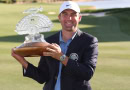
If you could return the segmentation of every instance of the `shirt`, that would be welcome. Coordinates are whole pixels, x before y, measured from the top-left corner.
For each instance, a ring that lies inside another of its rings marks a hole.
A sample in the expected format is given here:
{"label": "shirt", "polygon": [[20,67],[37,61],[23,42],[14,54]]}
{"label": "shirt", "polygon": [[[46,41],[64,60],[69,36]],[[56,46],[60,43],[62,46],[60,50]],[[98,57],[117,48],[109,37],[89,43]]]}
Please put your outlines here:
{"label": "shirt", "polygon": [[[68,48],[69,45],[75,36],[76,34],[75,32],[74,35],[71,37],[73,38],[71,38],[66,42],[65,43],[63,39],[62,38],[62,32],[61,30],[59,38],[59,42],[61,49],[62,53],[65,54],[66,54],[66,52]],[[61,90],[60,79],[61,75],[62,63],[60,61],[59,67],[59,71],[57,81],[55,86],[55,90]]]}

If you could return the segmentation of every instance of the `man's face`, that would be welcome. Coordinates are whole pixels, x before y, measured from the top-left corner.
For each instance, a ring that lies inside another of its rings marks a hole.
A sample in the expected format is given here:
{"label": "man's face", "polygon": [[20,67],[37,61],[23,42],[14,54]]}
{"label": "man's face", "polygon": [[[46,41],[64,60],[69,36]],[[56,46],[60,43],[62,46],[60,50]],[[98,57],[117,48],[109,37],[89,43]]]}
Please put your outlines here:
{"label": "man's face", "polygon": [[62,30],[72,31],[76,31],[78,27],[79,21],[80,23],[81,18],[80,14],[76,12],[75,11],[70,9],[67,9],[63,11],[58,17],[60,22],[62,26]]}

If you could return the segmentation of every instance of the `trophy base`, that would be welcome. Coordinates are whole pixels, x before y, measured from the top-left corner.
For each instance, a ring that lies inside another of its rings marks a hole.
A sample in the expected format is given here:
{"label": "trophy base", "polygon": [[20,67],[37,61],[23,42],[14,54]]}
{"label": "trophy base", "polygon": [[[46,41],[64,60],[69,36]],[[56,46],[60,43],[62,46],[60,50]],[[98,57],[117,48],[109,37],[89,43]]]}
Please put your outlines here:
{"label": "trophy base", "polygon": [[28,57],[34,57],[43,56],[43,52],[47,52],[46,47],[50,44],[46,42],[37,42],[35,43],[31,43],[31,46],[27,46],[18,48],[14,48],[14,52],[19,55],[21,56]]}

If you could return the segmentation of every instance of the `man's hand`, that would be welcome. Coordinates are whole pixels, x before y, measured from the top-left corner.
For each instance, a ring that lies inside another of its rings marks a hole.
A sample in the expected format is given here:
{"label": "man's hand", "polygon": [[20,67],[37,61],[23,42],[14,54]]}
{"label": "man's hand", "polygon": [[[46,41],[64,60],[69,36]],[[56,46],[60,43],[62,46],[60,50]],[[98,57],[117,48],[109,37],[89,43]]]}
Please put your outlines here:
{"label": "man's hand", "polygon": [[11,54],[19,63],[21,63],[24,68],[27,69],[28,65],[28,64],[24,57],[19,55],[14,52],[14,49],[12,49]]}
{"label": "man's hand", "polygon": [[[63,54],[61,50],[60,46],[54,43],[52,43],[48,48],[47,46],[47,51],[50,51],[48,52],[43,52],[43,56],[50,56],[56,59],[56,60],[60,60],[60,58]],[[67,55],[64,61],[62,61],[62,65],[63,63],[66,67],[68,60],[68,58]]]}
{"label": "man's hand", "polygon": [[60,46],[55,43],[53,43],[48,47],[45,49],[49,52],[43,52],[43,56],[50,56],[58,60],[60,60],[60,58],[63,54],[61,50]]}

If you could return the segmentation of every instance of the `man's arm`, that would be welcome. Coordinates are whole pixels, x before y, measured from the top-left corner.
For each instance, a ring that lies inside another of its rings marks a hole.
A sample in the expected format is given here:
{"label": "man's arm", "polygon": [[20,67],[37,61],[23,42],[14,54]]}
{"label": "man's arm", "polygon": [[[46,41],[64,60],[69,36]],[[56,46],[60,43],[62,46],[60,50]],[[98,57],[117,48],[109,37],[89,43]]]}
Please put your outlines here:
{"label": "man's arm", "polygon": [[[98,42],[97,38],[93,37],[94,38],[91,38],[89,45],[86,47],[84,47],[84,51],[82,56],[82,60],[80,60],[84,62],[80,62],[70,59],[69,56],[66,57],[64,61],[62,61],[62,65],[63,63],[65,67],[64,69],[64,72],[67,72],[65,73],[70,74],[85,80],[87,80],[91,79],[92,75],[93,76],[95,68],[96,68],[96,65],[98,53]],[[46,56],[50,56],[56,59],[56,60],[60,60],[60,56],[62,56],[63,55],[61,51],[60,46],[56,45],[57,44],[52,44],[52,46],[49,46],[52,48],[48,48],[46,49],[50,52],[43,52],[43,55]]]}
{"label": "man's arm", "polygon": [[11,56],[12,55],[23,67],[23,71],[24,69],[23,74],[24,76],[29,77],[33,79],[42,84],[43,83],[47,81],[49,77],[49,69],[45,61],[46,60],[41,60],[43,59],[42,57],[39,63],[38,67],[36,67],[30,63],[26,61],[24,57],[21,56],[16,54],[12,48]]}
{"label": "man's arm", "polygon": [[14,48],[13,50],[12,48],[11,55],[23,66],[26,70],[28,66],[28,63],[25,59],[24,57],[19,55],[14,52]]}
{"label": "man's arm", "polygon": [[72,60],[70,57],[67,64],[65,68],[64,67],[64,72],[67,74],[69,74],[81,79],[89,81],[87,80],[90,80],[94,73],[96,66],[97,59],[98,53],[98,42],[97,38],[92,38],[92,39],[89,45],[87,46],[89,47],[84,47],[84,52],[82,52],[82,57],[81,57],[79,62],[75,60]]}

